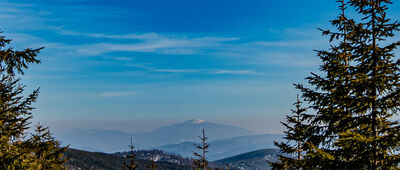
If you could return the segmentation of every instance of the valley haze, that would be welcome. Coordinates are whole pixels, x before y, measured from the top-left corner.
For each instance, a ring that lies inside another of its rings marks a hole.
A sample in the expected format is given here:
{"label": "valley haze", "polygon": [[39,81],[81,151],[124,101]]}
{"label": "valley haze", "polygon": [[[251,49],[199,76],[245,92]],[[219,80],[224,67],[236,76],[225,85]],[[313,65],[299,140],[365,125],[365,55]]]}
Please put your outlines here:
{"label": "valley haze", "polygon": [[70,147],[83,150],[110,153],[127,151],[131,137],[136,149],[145,150],[159,149],[167,152],[181,155],[185,157],[191,157],[194,149],[194,144],[198,144],[202,129],[205,129],[210,145],[209,159],[216,160],[243,153],[261,149],[274,148],[273,141],[280,141],[283,135],[279,134],[265,134],[257,133],[247,129],[235,126],[221,124],[209,122],[199,119],[194,119],[166,126],[157,129],[149,132],[131,133],[113,130],[87,129],[74,129],[61,133],[55,134],[57,138],[61,140],[63,144],[70,144]]}

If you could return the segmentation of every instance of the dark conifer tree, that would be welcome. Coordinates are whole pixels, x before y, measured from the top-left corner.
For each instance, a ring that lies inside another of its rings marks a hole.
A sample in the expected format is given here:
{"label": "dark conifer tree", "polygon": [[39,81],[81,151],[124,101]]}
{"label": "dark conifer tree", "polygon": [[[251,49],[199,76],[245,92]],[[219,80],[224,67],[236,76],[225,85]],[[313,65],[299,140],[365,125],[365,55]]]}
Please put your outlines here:
{"label": "dark conifer tree", "polygon": [[130,154],[126,156],[128,157],[127,158],[129,159],[129,164],[125,164],[125,162],[123,168],[125,170],[135,170],[139,167],[138,166],[136,162],[136,158],[135,154],[134,149],[135,148],[133,144],[132,137],[131,139],[131,144],[129,145],[130,149]]}
{"label": "dark conifer tree", "polygon": [[[310,140],[312,151],[307,156],[307,163],[312,164],[321,169],[397,169],[400,161],[398,153],[400,146],[400,127],[398,121],[393,121],[394,115],[398,114],[400,107],[400,72],[399,68],[400,62],[394,55],[394,50],[399,46],[400,42],[389,42],[390,38],[395,37],[395,32],[400,30],[400,24],[396,21],[392,21],[387,14],[388,6],[393,2],[389,0],[352,0],[344,1],[340,0],[342,12],[338,18],[331,21],[332,25],[338,29],[334,31],[324,29],[322,34],[330,36],[331,49],[316,51],[323,62],[320,68],[321,74],[312,73],[311,77],[307,77],[309,84],[313,87],[306,87],[302,85],[296,85],[303,93],[304,99],[309,102],[316,113],[312,123],[319,128],[313,128],[314,139]],[[345,15],[346,5],[356,10],[356,15],[352,17]]]}
{"label": "dark conifer tree", "polygon": [[196,145],[196,149],[197,149],[201,152],[193,152],[194,156],[198,158],[194,160],[193,161],[193,165],[192,169],[197,170],[205,170],[209,169],[208,166],[208,161],[206,157],[206,153],[208,152],[209,145],[207,142],[208,137],[206,137],[204,128],[202,131],[202,136],[199,136],[200,140],[201,140],[201,144],[200,145]]}
{"label": "dark conifer tree", "polygon": [[292,114],[286,116],[286,122],[281,122],[281,124],[285,126],[287,130],[285,132],[284,142],[275,142],[275,145],[281,150],[281,154],[277,162],[269,162],[273,169],[300,169],[305,166],[303,159],[303,156],[310,148],[307,142],[310,137],[309,130],[312,126],[308,123],[313,116],[306,113],[307,109],[308,108],[302,107],[302,103],[299,98],[299,95],[297,95],[297,101],[294,103],[295,109],[291,109]]}
{"label": "dark conifer tree", "polygon": [[[22,50],[15,50],[9,46],[11,39],[8,39],[4,36],[0,36],[0,169],[27,169],[39,166],[43,167],[48,165],[41,165],[41,162],[37,162],[33,153],[38,149],[31,146],[30,140],[26,141],[24,138],[32,117],[32,112],[34,108],[32,105],[37,99],[39,93],[39,89],[35,90],[27,96],[24,96],[25,85],[21,84],[20,78],[24,75],[24,71],[28,68],[30,64],[37,64],[41,62],[36,58],[42,48],[34,49],[29,48]],[[47,151],[52,152],[56,152],[61,151],[57,142],[50,143]],[[52,163],[55,163],[54,168],[63,161],[62,156],[58,155],[52,158]]]}
{"label": "dark conifer tree", "polygon": [[35,63],[41,63],[37,58],[37,55],[41,49],[26,49],[22,51],[15,51],[12,47],[8,47],[11,41],[10,39],[6,39],[5,36],[0,36],[0,169],[24,168],[27,164],[23,161],[27,155],[25,155],[26,151],[21,146],[25,131],[28,127],[29,121],[31,118],[31,112],[34,108],[30,104],[35,102],[38,96],[39,91],[37,90],[25,98],[21,95],[24,91],[24,87],[16,77],[17,74],[23,74],[25,69],[27,69],[30,64]]}
{"label": "dark conifer tree", "polygon": [[150,164],[145,166],[147,167],[147,168],[151,170],[155,170],[158,166],[156,164],[154,160],[151,160]]}
{"label": "dark conifer tree", "polygon": [[42,125],[38,124],[36,127],[35,132],[32,136],[26,143],[26,148],[32,149],[31,153],[33,156],[33,163],[30,168],[46,170],[61,169],[66,169],[65,165],[67,161],[63,154],[67,149],[67,147],[61,147],[60,145],[61,143],[53,138],[48,128],[43,127]]}

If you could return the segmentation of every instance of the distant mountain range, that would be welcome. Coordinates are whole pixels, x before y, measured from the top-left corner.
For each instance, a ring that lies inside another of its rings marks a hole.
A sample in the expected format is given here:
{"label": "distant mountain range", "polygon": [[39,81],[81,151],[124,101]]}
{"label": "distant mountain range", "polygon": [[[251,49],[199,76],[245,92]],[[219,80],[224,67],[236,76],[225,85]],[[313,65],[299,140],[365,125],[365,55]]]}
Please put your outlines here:
{"label": "distant mountain range", "polygon": [[[243,153],[261,149],[268,148],[275,148],[273,141],[281,141],[283,135],[277,134],[264,134],[262,135],[257,135],[243,136],[231,138],[212,141],[209,142],[210,145],[208,155],[208,159],[212,161],[232,156]],[[193,155],[192,151],[194,150],[194,145],[197,143],[191,142],[182,142],[182,143],[170,145],[165,145],[156,148],[168,152],[178,154],[184,157],[192,157]]]}
{"label": "distant mountain range", "polygon": [[70,144],[70,147],[84,150],[110,153],[123,151],[127,150],[131,138],[132,138],[137,149],[153,149],[165,145],[176,144],[184,142],[198,142],[199,140],[198,136],[200,135],[203,128],[206,130],[206,134],[210,141],[218,140],[242,136],[256,135],[256,133],[246,129],[234,126],[220,124],[208,122],[201,120],[191,120],[180,123],[162,127],[150,132],[138,133],[130,133],[110,130],[88,129],[73,129],[64,133],[56,134],[56,137],[65,145]]}
{"label": "distant mountain range", "polygon": [[207,122],[200,120],[192,120],[163,127],[150,132],[142,133],[129,133],[118,131],[90,129],[73,129],[57,137],[65,144],[70,144],[70,148],[77,148],[81,150],[71,149],[65,154],[71,158],[68,164],[70,170],[81,169],[119,169],[125,160],[123,151],[127,151],[131,136],[132,137],[136,148],[141,150],[145,149],[150,151],[136,151],[139,167],[143,167],[148,164],[150,159],[156,160],[160,167],[159,169],[190,169],[192,153],[195,149],[194,145],[199,142],[199,136],[203,127],[206,131],[206,134],[209,138],[208,142],[210,146],[207,156],[208,160],[212,161],[210,165],[214,167],[218,167],[223,169],[227,164],[231,165],[231,169],[265,170],[270,169],[266,161],[269,160],[275,161],[280,152],[276,149],[264,149],[267,148],[275,148],[272,141],[280,141],[284,135],[278,134],[258,134],[249,130],[239,127]]}

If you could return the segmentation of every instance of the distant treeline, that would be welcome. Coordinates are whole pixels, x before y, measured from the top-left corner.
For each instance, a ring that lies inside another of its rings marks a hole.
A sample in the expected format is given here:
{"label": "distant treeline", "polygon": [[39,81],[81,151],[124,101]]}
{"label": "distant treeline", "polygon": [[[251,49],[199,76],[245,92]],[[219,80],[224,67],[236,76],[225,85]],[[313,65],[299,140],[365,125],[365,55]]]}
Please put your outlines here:
{"label": "distant treeline", "polygon": [[[110,170],[115,170],[122,169],[123,165],[130,161],[126,156],[127,152],[112,154],[101,153],[95,152],[91,152],[73,149],[69,149],[65,152],[65,156],[70,158],[68,159],[67,166],[69,170],[87,169]],[[148,159],[152,157],[158,155],[162,157],[172,157],[171,160],[175,159],[180,161],[173,163],[165,162],[169,160],[161,160],[156,162],[157,166],[157,170],[172,170],[170,169],[179,170],[191,170],[191,160],[187,159],[177,156],[165,154],[164,152],[156,150],[151,151],[138,151],[134,154],[139,156],[136,160],[139,170],[143,170],[148,169],[147,166],[151,164],[151,160]]]}

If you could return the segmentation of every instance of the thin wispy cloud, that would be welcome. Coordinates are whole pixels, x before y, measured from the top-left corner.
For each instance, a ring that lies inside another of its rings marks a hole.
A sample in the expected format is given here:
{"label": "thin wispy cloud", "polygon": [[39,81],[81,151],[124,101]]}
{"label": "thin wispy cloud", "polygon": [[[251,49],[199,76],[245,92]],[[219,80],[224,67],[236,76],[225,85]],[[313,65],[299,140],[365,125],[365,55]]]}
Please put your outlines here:
{"label": "thin wispy cloud", "polygon": [[96,33],[86,33],[71,31],[60,28],[58,31],[61,35],[78,36],[82,36],[92,38],[99,38],[118,39],[137,39],[144,40],[157,39],[161,38],[158,34],[154,33],[136,34],[137,33],[127,34],[121,34],[123,35],[116,34],[112,34]]}
{"label": "thin wispy cloud", "polygon": [[[272,48],[309,48],[309,51],[316,47],[320,46],[326,41],[322,38],[313,36],[318,31],[310,31],[306,29],[287,28],[282,30],[276,30],[281,34],[288,36],[297,36],[301,39],[294,40],[290,39],[285,40],[267,41],[239,41],[244,38],[237,36],[211,36],[206,33],[193,35],[189,33],[164,33],[148,32],[120,34],[111,34],[99,32],[95,33],[74,31],[66,29],[64,26],[48,24],[43,17],[38,16],[34,13],[44,13],[49,16],[53,13],[42,10],[25,10],[35,5],[20,5],[13,3],[7,3],[7,8],[0,12],[0,19],[2,16],[12,25],[23,25],[14,22],[19,21],[15,18],[28,18],[29,25],[33,25],[33,29],[42,29],[57,33],[61,36],[82,37],[89,39],[93,39],[91,43],[71,44],[67,44],[58,39],[46,40],[45,38],[27,34],[23,37],[15,37],[28,46],[30,41],[34,47],[47,46],[46,50],[58,50],[54,55],[66,54],[70,57],[86,57],[90,56],[95,57],[107,54],[120,52],[131,53],[140,52],[161,55],[204,55],[213,56],[227,60],[252,64],[279,64],[295,66],[315,66],[314,62],[309,62],[310,58],[306,59],[297,56],[308,56],[302,52],[291,50],[293,57],[287,57],[291,54],[288,51],[280,55]],[[251,71],[245,70],[246,71],[238,70],[240,71],[227,72],[215,71],[214,74],[256,74]],[[163,70],[166,72],[193,72],[193,70]],[[115,57],[115,60],[130,62],[129,56],[123,58]],[[127,42],[111,42],[114,40],[124,40]],[[101,42],[102,39],[109,39],[105,42]],[[29,24],[34,21],[37,24]],[[212,71],[207,71],[211,74]]]}
{"label": "thin wispy cloud", "polygon": [[258,46],[271,47],[290,47],[294,48],[301,47],[309,47],[313,48],[320,47],[320,46],[328,44],[326,40],[322,38],[319,38],[315,39],[310,39],[304,40],[306,39],[301,40],[297,40],[279,41],[261,41],[255,42],[252,44]]}
{"label": "thin wispy cloud", "polygon": [[[206,35],[201,37],[187,38],[191,36],[165,35],[154,33],[116,35],[98,34],[87,34],[74,32],[70,36],[86,36],[92,38],[132,39],[140,40],[140,42],[134,43],[100,43],[80,45],[72,48],[77,49],[77,55],[88,56],[94,56],[114,52],[137,52],[152,53],[168,55],[190,55],[201,54],[210,50],[209,54],[228,59],[231,56],[235,58],[242,56],[246,63],[253,63],[257,65],[262,64],[280,64],[290,66],[308,67],[316,65],[315,58],[311,57],[313,49],[319,47],[323,48],[327,44],[325,38],[304,39],[281,41],[270,41],[236,42],[242,38],[236,37],[215,37]],[[214,71],[213,74],[259,74],[252,71],[246,70],[228,72]],[[213,71],[164,69],[158,72],[186,72],[190,73],[205,72],[211,73]],[[292,50],[294,52],[277,52],[275,48],[309,48],[307,52]]]}
{"label": "thin wispy cloud", "polygon": [[58,28],[57,32],[62,35],[77,36],[82,36],[90,38],[100,38],[117,39],[121,40],[126,39],[134,39],[148,41],[153,40],[157,41],[162,40],[182,40],[200,42],[226,42],[240,40],[240,37],[225,37],[207,36],[193,37],[189,35],[169,34],[159,34],[154,32],[144,33],[140,33],[120,34],[116,34],[94,33],[89,33],[77,32],[63,29],[62,27]]}
{"label": "thin wispy cloud", "polygon": [[259,73],[255,71],[251,70],[214,70],[216,71],[212,71],[209,73],[216,74],[225,74],[240,75],[262,75],[262,73]]}
{"label": "thin wispy cloud", "polygon": [[105,92],[103,93],[102,93],[98,96],[103,97],[114,97],[129,96],[135,95],[138,93],[132,92]]}
{"label": "thin wispy cloud", "polygon": [[153,72],[166,73],[183,73],[187,74],[191,73],[202,74],[219,74],[224,75],[222,74],[231,75],[262,75],[262,73],[257,72],[253,70],[234,70],[214,69],[168,69],[158,68],[140,65],[130,65],[133,67],[140,68],[149,71]]}
{"label": "thin wispy cloud", "polygon": [[6,8],[7,7],[31,7],[36,5],[33,4],[23,3],[19,3],[5,2],[0,2],[0,4],[1,6]]}
{"label": "thin wispy cloud", "polygon": [[154,68],[146,67],[147,70],[156,72],[167,73],[197,73],[204,72],[204,70],[194,69],[162,69]]}
{"label": "thin wispy cloud", "polygon": [[[35,48],[45,46],[47,51],[57,50],[57,55],[65,54],[69,54],[69,57],[79,56],[84,57],[92,56],[94,57],[113,52],[134,52],[153,53],[163,55],[191,55],[207,53],[212,56],[221,57],[226,60],[235,59],[243,60],[244,64],[258,65],[263,64],[278,64],[284,66],[305,67],[309,67],[318,65],[317,59],[312,52],[313,47],[324,46],[323,39],[317,39],[305,40],[268,42],[264,41],[231,43],[241,38],[231,37],[215,37],[207,36],[192,38],[187,38],[186,36],[171,38],[155,33],[145,33],[143,34],[131,34],[131,38],[141,40],[141,42],[124,44],[116,43],[100,43],[77,45],[69,45],[58,42],[51,42],[39,37],[27,34],[9,34],[21,48],[29,46]],[[261,74],[251,70],[225,70],[227,71],[203,69],[202,70],[184,69],[151,69],[147,69],[157,72],[184,73],[196,73],[219,74],[252,75]],[[305,53],[304,50],[298,51],[280,51],[272,48],[310,48]],[[134,62],[131,57],[126,55],[122,57],[117,56],[113,57],[107,56],[119,61]],[[107,35],[113,37],[116,35]],[[129,35],[120,35],[124,37]],[[206,51],[211,50],[211,52]]]}
{"label": "thin wispy cloud", "polygon": [[[209,49],[218,48],[225,45],[224,43],[238,40],[241,38],[235,37],[214,37],[208,36],[189,38],[185,36],[168,36],[162,35],[155,33],[147,33],[143,34],[137,34],[117,35],[95,34],[81,34],[93,38],[102,38],[125,39],[134,39],[141,40],[141,42],[135,43],[99,43],[93,44],[81,45],[78,52],[84,55],[98,55],[111,52],[116,52],[120,51],[125,52],[150,52],[164,54],[182,54],[180,55],[194,54],[200,50],[205,49]],[[76,35],[81,35],[79,34],[73,34]]]}

